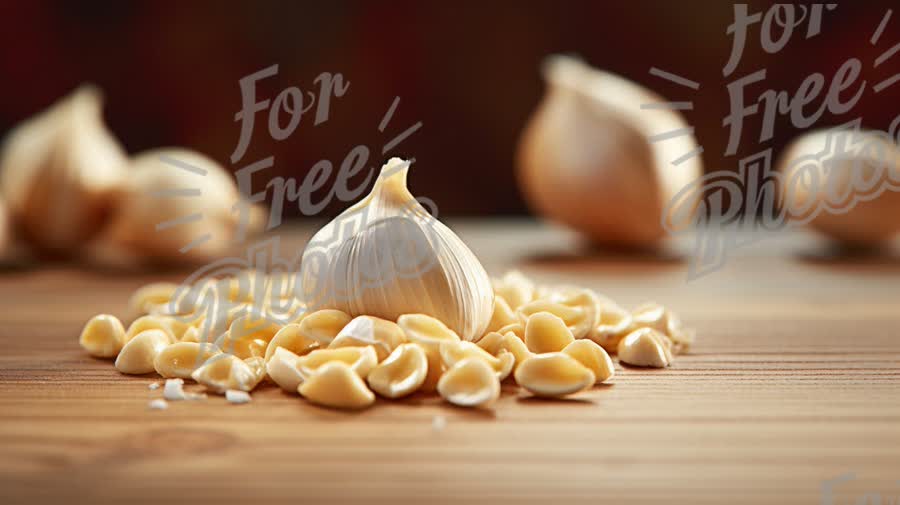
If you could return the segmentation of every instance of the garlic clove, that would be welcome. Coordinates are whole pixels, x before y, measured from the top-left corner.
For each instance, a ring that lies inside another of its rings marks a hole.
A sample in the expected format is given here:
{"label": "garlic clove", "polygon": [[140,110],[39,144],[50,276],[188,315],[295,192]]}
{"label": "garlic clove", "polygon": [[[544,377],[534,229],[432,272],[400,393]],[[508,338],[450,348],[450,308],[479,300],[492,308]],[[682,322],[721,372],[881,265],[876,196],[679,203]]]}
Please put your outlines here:
{"label": "garlic clove", "polygon": [[455,342],[460,341],[460,337],[440,321],[430,316],[422,314],[406,314],[397,319],[398,325],[403,329],[408,341],[417,344],[423,348],[428,359],[428,374],[421,390],[428,392],[433,392],[443,371],[443,364],[440,352],[441,343],[446,341]]}
{"label": "garlic clove", "polygon": [[382,362],[372,370],[367,379],[370,388],[382,396],[389,398],[399,398],[413,393],[424,383],[427,376],[428,361],[424,350],[416,344],[406,343],[400,345]]}
{"label": "garlic clove", "polygon": [[524,342],[525,336],[525,327],[522,323],[519,322],[502,327],[496,331],[499,333],[505,334],[508,333],[512,333]]}
{"label": "garlic clove", "polygon": [[267,359],[266,368],[269,377],[280,387],[284,390],[291,393],[297,393],[298,386],[303,382],[304,378],[299,369],[299,356],[284,347],[277,347],[270,358]]}
{"label": "garlic clove", "polygon": [[90,319],[86,324],[81,333],[79,341],[81,346],[91,355],[97,357],[109,358],[117,356],[121,350],[125,342],[125,330],[121,322],[114,316],[106,314],[100,314]]}
{"label": "garlic clove", "polygon": [[[555,55],[544,65],[544,76],[548,86],[547,93],[522,134],[517,155],[519,179],[525,198],[537,213],[577,229],[598,243],[641,247],[656,244],[665,234],[660,218],[666,205],[682,188],[702,175],[700,156],[689,157],[675,166],[671,162],[698,149],[694,135],[687,134],[656,142],[650,140],[655,135],[689,128],[683,117],[674,110],[641,108],[643,104],[658,103],[665,100],[648,90],[619,76],[594,69],[576,58]],[[694,199],[685,203],[692,208],[697,204]]]}
{"label": "garlic clove", "polygon": [[129,311],[136,317],[149,314],[155,307],[164,306],[169,303],[171,299],[179,289],[179,285],[174,283],[166,282],[156,282],[141,287],[134,292],[129,299],[128,303]]}
{"label": "garlic clove", "polygon": [[168,321],[159,316],[149,315],[140,317],[131,323],[128,328],[125,335],[125,342],[129,341],[141,332],[151,329],[156,329],[165,333],[171,342],[175,342],[177,340]]}
{"label": "garlic clove", "polygon": [[319,343],[305,336],[299,324],[288,324],[281,328],[274,336],[268,345],[265,354],[266,361],[269,361],[278,348],[283,348],[298,356],[307,354],[312,351],[319,348]]}
{"label": "garlic clove", "polygon": [[323,309],[308,314],[299,322],[300,328],[300,333],[304,336],[323,345],[329,345],[343,328],[351,322],[352,318],[343,311],[331,309]]}
{"label": "garlic clove", "polygon": [[561,351],[574,340],[572,333],[561,318],[549,312],[536,312],[528,318],[525,329],[525,343],[530,351],[536,353],[544,353]]}
{"label": "garlic clove", "polygon": [[615,368],[612,360],[608,354],[601,346],[590,340],[583,339],[574,341],[565,347],[562,352],[576,359],[593,373],[597,384],[604,382],[612,378],[615,372]]}
{"label": "garlic clove", "polygon": [[515,360],[513,371],[527,359],[534,355],[527,347],[523,339],[512,332],[506,332],[503,336],[503,340],[500,346],[502,352],[504,350],[512,354]]}
{"label": "garlic clove", "polygon": [[639,328],[652,328],[667,337],[672,349],[676,354],[686,351],[694,341],[695,334],[693,330],[685,328],[677,315],[662,305],[651,302],[642,305],[632,311],[629,332]]}
{"label": "garlic clove", "polygon": [[329,348],[337,348],[351,346],[372,346],[377,353],[379,362],[387,358],[391,352],[406,340],[403,330],[394,322],[370,316],[358,316],[343,328],[329,345]]}
{"label": "garlic clove", "polygon": [[442,375],[437,385],[437,390],[444,399],[455,405],[466,407],[487,407],[499,398],[500,392],[500,382],[494,370],[487,362],[477,357],[469,357],[457,362]]}
{"label": "garlic clove", "polygon": [[602,346],[609,353],[616,353],[619,341],[628,333],[632,325],[632,316],[627,310],[611,302],[602,304],[600,311],[599,322],[585,337]]}
{"label": "garlic clove", "polygon": [[[227,253],[241,230],[241,214],[238,210],[244,204],[232,176],[218,163],[197,152],[179,148],[161,148],[138,154],[131,160],[128,178],[117,199],[116,209],[110,223],[90,247],[90,251],[103,260],[126,266],[132,264],[182,262],[204,262],[218,258]],[[172,192],[199,190],[199,194],[184,196],[166,196]],[[253,221],[248,223],[244,231],[248,234],[255,232],[257,224]]]}
{"label": "garlic clove", "polygon": [[222,352],[213,344],[203,344],[188,342],[176,342],[165,347],[155,356],[153,364],[154,368],[159,375],[166,378],[174,378],[189,379],[194,370],[214,356]]}
{"label": "garlic clove", "polygon": [[559,397],[576,393],[589,387],[594,384],[596,380],[594,374],[577,360],[570,355],[560,352],[537,354],[526,360],[516,369],[514,376],[517,383],[535,396],[546,397]]}
{"label": "garlic clove", "polygon": [[158,329],[149,329],[141,332],[126,342],[119,353],[115,362],[115,368],[122,373],[129,374],[142,374],[155,372],[154,361],[157,355],[172,342],[171,337],[163,331]]}
{"label": "garlic clove", "polygon": [[57,253],[64,254],[79,247],[98,232],[104,224],[113,205],[113,194],[125,181],[126,154],[103,124],[101,92],[93,86],[85,84],[37,116],[22,123],[10,133],[0,152],[0,189],[10,208],[10,212],[27,240],[37,247]]}
{"label": "garlic clove", "polygon": [[[895,190],[900,180],[900,150],[896,140],[876,131],[829,129],[806,133],[788,145],[777,162],[776,168],[780,174],[780,206],[792,222],[808,222],[810,227],[835,241],[854,247],[873,247],[890,240],[900,231],[900,222],[895,217],[900,209],[900,193]],[[847,148],[835,147],[843,142]]]}
{"label": "garlic clove", "polygon": [[482,336],[491,318],[494,296],[489,277],[475,256],[455,234],[426,211],[410,193],[405,185],[409,163],[393,157],[385,165],[370,194],[318,231],[306,247],[301,264],[303,300],[310,309],[335,308],[354,316],[368,315],[394,321],[404,314],[419,313],[430,315],[442,321],[467,341]]}
{"label": "garlic clove", "polygon": [[212,357],[194,371],[191,376],[195,381],[206,386],[209,390],[223,395],[227,390],[238,390],[248,392],[252,391],[265,376],[265,367],[262,359],[245,361],[233,355],[223,353]]}
{"label": "garlic clove", "polygon": [[510,308],[514,310],[525,304],[535,300],[536,288],[534,283],[520,272],[516,270],[512,270],[505,273],[504,276],[498,279],[492,279],[493,288],[496,296],[501,297],[505,300]]}
{"label": "garlic clove", "polygon": [[666,336],[651,328],[640,328],[630,333],[621,340],[618,345],[618,356],[620,361],[634,366],[660,368],[668,367],[672,361],[672,356],[669,348],[670,344]]}
{"label": "garlic clove", "polygon": [[356,409],[366,408],[374,403],[375,397],[358,374],[353,371],[345,362],[333,361],[324,364],[311,376],[299,386],[298,391],[304,398],[313,403],[333,408]]}
{"label": "garlic clove", "polygon": [[518,322],[518,317],[511,307],[502,296],[496,294],[494,302],[494,307],[491,319],[486,330],[488,332],[494,332],[505,326]]}
{"label": "garlic clove", "polygon": [[299,357],[297,364],[302,376],[307,377],[315,373],[317,369],[326,364],[335,361],[339,361],[346,364],[364,380],[378,363],[377,354],[372,346],[361,347],[357,346],[315,350],[304,356]]}
{"label": "garlic clove", "polygon": [[504,380],[511,372],[515,363],[515,359],[512,354],[503,350],[498,351],[498,355],[496,357],[472,342],[464,341],[453,342],[448,340],[440,345],[440,352],[442,363],[445,369],[449,369],[458,362],[464,359],[474,357],[483,360],[494,370],[499,380]]}

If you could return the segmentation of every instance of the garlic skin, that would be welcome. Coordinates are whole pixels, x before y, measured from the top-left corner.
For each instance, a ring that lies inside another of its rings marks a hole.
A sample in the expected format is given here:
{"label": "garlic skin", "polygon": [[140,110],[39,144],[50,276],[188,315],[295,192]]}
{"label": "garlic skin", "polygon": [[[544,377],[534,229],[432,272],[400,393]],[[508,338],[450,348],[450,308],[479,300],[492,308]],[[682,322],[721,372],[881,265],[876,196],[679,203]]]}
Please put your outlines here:
{"label": "garlic skin", "polygon": [[7,137],[0,152],[0,193],[9,205],[10,215],[29,243],[39,249],[56,254],[69,253],[98,232],[108,217],[112,203],[112,194],[125,180],[126,153],[107,129],[102,119],[102,95],[95,86],[83,85],[38,115],[21,123]]}
{"label": "garlic skin", "polygon": [[[777,162],[777,170],[782,175],[780,193],[782,208],[810,210],[801,215],[788,211],[788,220],[804,220],[818,208],[822,208],[809,223],[810,227],[836,241],[849,245],[872,246],[889,240],[900,231],[900,220],[896,217],[900,211],[900,192],[896,191],[900,184],[900,146],[877,132],[859,131],[820,130],[805,134],[792,142],[785,150]],[[828,151],[829,142],[838,142],[840,138],[846,141],[849,152],[838,154],[826,154],[825,163],[811,158]],[[854,202],[853,198],[835,198],[835,202],[828,202],[828,193],[833,190],[836,195],[845,195],[849,192],[862,195],[872,195],[883,188],[883,192],[867,201]],[[854,176],[869,189],[863,191],[852,189]],[[796,160],[809,157],[811,163],[798,164]],[[810,185],[811,174],[815,174],[816,182]],[[829,190],[829,184],[835,189]]]}
{"label": "garlic skin", "polygon": [[[654,142],[650,142],[650,136],[689,127],[681,115],[669,109],[642,109],[640,105],[663,102],[662,98],[642,87],[621,77],[595,69],[574,57],[553,56],[545,63],[543,71],[549,90],[522,134],[518,151],[518,170],[519,182],[527,201],[538,214],[580,230],[596,243],[622,247],[650,247],[664,237],[665,231],[661,223],[665,206],[679,190],[703,174],[699,156],[688,159],[676,166],[673,161],[697,148],[697,143],[692,134]],[[685,203],[693,208],[697,200]]]}
{"label": "garlic skin", "polygon": [[301,269],[304,302],[310,310],[326,308],[341,310],[352,316],[369,315],[395,322],[401,315],[417,313],[436,317],[467,341],[482,337],[492,316],[494,295],[490,279],[477,258],[455,234],[426,211],[408,190],[406,182],[409,163],[393,157],[384,166],[370,194],[345,211],[315,234],[304,251]]}
{"label": "garlic skin", "polygon": [[[187,149],[170,147],[151,150],[136,155],[130,163],[128,179],[118,196],[116,211],[111,221],[92,248],[92,253],[105,262],[126,266],[145,263],[204,262],[220,257],[228,252],[239,229],[241,216],[237,207],[242,201],[233,177],[221,165],[202,154]],[[260,209],[254,209],[248,222],[247,234],[255,232],[260,225],[257,214]],[[165,191],[200,190],[200,195],[165,196]],[[200,173],[164,161],[168,159],[206,172]],[[196,220],[178,221],[175,220],[197,216]],[[205,237],[209,237],[206,241],[199,243]]]}

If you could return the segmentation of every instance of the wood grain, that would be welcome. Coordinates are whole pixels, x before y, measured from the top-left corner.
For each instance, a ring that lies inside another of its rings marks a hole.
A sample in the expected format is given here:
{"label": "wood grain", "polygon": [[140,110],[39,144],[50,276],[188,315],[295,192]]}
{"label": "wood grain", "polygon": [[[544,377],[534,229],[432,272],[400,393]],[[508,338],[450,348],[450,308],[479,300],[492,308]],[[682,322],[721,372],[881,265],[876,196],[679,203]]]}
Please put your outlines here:
{"label": "wood grain", "polygon": [[[233,407],[217,396],[204,402],[172,403],[167,411],[147,411],[151,378],[120,376],[107,361],[90,359],[76,345],[83,321],[98,312],[124,313],[128,293],[144,283],[162,278],[179,280],[185,273],[119,275],[64,266],[5,272],[0,280],[0,503],[109,503],[262,502],[268,500],[314,503],[823,503],[822,481],[853,473],[854,478],[836,485],[833,503],[855,503],[864,493],[879,493],[884,501],[900,496],[900,264],[894,256],[859,258],[834,257],[815,240],[802,234],[777,235],[737,253],[720,271],[688,283],[685,279],[689,237],[663,253],[639,256],[586,254],[570,234],[524,221],[458,223],[457,229],[493,274],[514,266],[543,281],[570,282],[590,286],[630,306],[650,298],[673,307],[700,335],[695,350],[664,371],[621,369],[613,383],[566,401],[538,401],[508,386],[492,411],[455,409],[432,397],[418,396],[399,402],[380,401],[366,412],[348,413],[317,408],[270,386],[254,393],[251,405]],[[284,236],[286,253],[302,247],[308,228]],[[445,417],[445,429],[433,429],[434,416]]]}

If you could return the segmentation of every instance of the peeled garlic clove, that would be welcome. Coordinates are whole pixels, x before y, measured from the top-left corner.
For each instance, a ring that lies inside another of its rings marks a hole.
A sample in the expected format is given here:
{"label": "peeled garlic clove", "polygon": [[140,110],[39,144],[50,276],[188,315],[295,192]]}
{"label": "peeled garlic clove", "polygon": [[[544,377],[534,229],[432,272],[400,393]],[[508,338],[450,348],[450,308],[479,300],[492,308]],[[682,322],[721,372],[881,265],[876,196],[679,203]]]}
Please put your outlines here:
{"label": "peeled garlic clove", "polygon": [[538,289],[538,298],[531,302],[520,307],[517,312],[522,321],[527,320],[529,316],[539,311],[550,312],[563,319],[576,340],[586,337],[591,330],[595,328],[600,319],[600,299],[592,290],[570,286],[543,286]]}
{"label": "peeled garlic clove", "polygon": [[[592,68],[578,59],[564,56],[553,56],[544,65],[544,76],[548,86],[546,95],[523,132],[518,151],[518,168],[522,189],[527,200],[538,213],[577,229],[599,243],[627,246],[646,246],[656,242],[666,234],[660,219],[665,207],[682,188],[702,175],[700,156],[687,157],[676,166],[671,162],[695,151],[698,145],[685,120],[675,111],[664,108],[643,108],[642,105],[664,102],[661,97],[624,78]],[[654,142],[652,136],[684,129],[685,134]],[[692,208],[696,205],[696,197],[685,203]]]}
{"label": "peeled garlic clove", "polygon": [[673,349],[676,353],[686,351],[693,342],[695,337],[694,330],[684,328],[680,319],[676,314],[661,305],[652,302],[644,304],[632,311],[630,330],[641,328],[651,328],[668,337]]}
{"label": "peeled garlic clove", "polygon": [[590,340],[583,339],[574,341],[565,347],[562,352],[576,359],[593,373],[597,384],[604,382],[613,377],[615,372],[615,368],[612,360],[608,354],[601,346]]}
{"label": "peeled garlic clove", "polygon": [[333,309],[323,309],[308,314],[299,322],[301,334],[310,339],[324,345],[329,344],[352,319],[349,315],[342,311]]}
{"label": "peeled garlic clove", "polygon": [[495,332],[501,328],[518,322],[518,318],[516,314],[510,306],[502,296],[496,295],[494,302],[494,307],[491,319],[486,330],[488,332]]}
{"label": "peeled garlic clove", "polygon": [[299,386],[298,392],[310,402],[328,407],[350,409],[359,409],[367,407],[374,403],[375,397],[358,374],[353,371],[345,362],[333,361],[324,364],[311,376]]}
{"label": "peeled garlic clove", "polygon": [[195,381],[206,386],[209,390],[223,395],[228,389],[250,392],[265,377],[265,365],[261,358],[253,361],[249,360],[245,361],[231,354],[220,354],[212,357],[193,372],[191,376]]}
{"label": "peeled garlic clove", "polygon": [[499,352],[504,339],[503,335],[497,332],[490,332],[475,343],[481,348],[495,357]]}
{"label": "peeled garlic clove", "polygon": [[370,346],[361,347],[357,346],[323,349],[315,350],[304,356],[298,357],[297,366],[304,378],[314,374],[317,369],[327,363],[338,361],[345,363],[364,380],[378,363],[377,354],[374,348]]}
{"label": "peeled garlic clove", "polygon": [[510,308],[514,310],[525,304],[534,300],[536,293],[536,287],[534,283],[520,272],[515,269],[504,274],[504,276],[498,279],[492,279],[493,288],[496,296],[501,297],[505,300]]}
{"label": "peeled garlic clove", "polygon": [[437,385],[437,390],[444,399],[455,405],[467,407],[485,407],[491,405],[500,395],[500,382],[494,370],[487,362],[477,357],[469,357],[457,362],[442,375]]}
{"label": "peeled garlic clove", "polygon": [[266,361],[269,361],[278,348],[283,348],[299,356],[304,355],[320,347],[319,343],[309,338],[302,332],[299,324],[288,324],[281,328],[274,336],[268,345],[265,354]]}
{"label": "peeled garlic clove", "polygon": [[415,392],[424,382],[427,376],[428,361],[424,350],[416,344],[406,343],[399,346],[382,362],[372,370],[367,379],[370,388],[382,396],[389,398],[399,398]]}
{"label": "peeled garlic clove", "polygon": [[154,361],[159,353],[172,342],[171,337],[163,331],[158,329],[149,329],[141,332],[125,343],[115,362],[115,368],[122,373],[129,374],[142,374],[155,372]]}
{"label": "peeled garlic clove", "polygon": [[423,391],[430,392],[434,391],[443,371],[443,365],[440,353],[440,347],[442,342],[459,342],[460,338],[456,333],[441,322],[433,317],[422,314],[406,314],[398,318],[397,324],[403,329],[408,341],[417,344],[423,348],[428,359],[428,373],[425,382],[421,388]]}
{"label": "peeled garlic clove", "polygon": [[316,233],[304,251],[301,268],[302,274],[303,300],[310,309],[338,308],[353,316],[369,315],[393,321],[403,314],[422,313],[440,319],[464,339],[472,340],[483,335],[492,314],[493,290],[486,272],[475,256],[455,234],[426,211],[407,190],[406,179],[409,164],[395,157],[384,165],[371,193]]}
{"label": "peeled garlic clove", "polygon": [[589,331],[586,337],[600,345],[609,353],[616,353],[619,341],[627,334],[632,326],[632,316],[627,310],[613,303],[605,303],[601,305],[599,322],[596,327]]}
{"label": "peeled garlic clove", "polygon": [[299,356],[283,347],[277,347],[274,351],[271,357],[267,358],[266,369],[269,377],[284,390],[293,393],[297,393],[298,386],[303,382],[304,378],[299,369]]}
{"label": "peeled garlic clove", "polygon": [[[900,146],[892,139],[879,132],[830,129],[810,132],[793,141],[785,150],[777,162],[777,169],[780,173],[780,206],[792,222],[808,222],[810,227],[836,241],[853,246],[869,247],[889,240],[900,231],[900,221],[896,217],[900,211],[900,192],[895,190],[900,181]],[[843,143],[846,149],[834,147]]]}
{"label": "peeled garlic clove", "polygon": [[90,319],[86,324],[81,333],[79,341],[81,346],[92,356],[108,358],[117,356],[121,350],[125,342],[125,330],[121,322],[114,316],[106,314],[100,314]]}
{"label": "peeled garlic clove", "polygon": [[640,328],[630,333],[619,342],[618,349],[618,354],[620,361],[635,366],[659,368],[665,368],[671,364],[672,358],[667,337],[652,328]]}
{"label": "peeled garlic clove", "polygon": [[343,328],[329,345],[329,348],[337,348],[351,346],[372,346],[377,353],[379,362],[387,358],[394,349],[406,340],[402,329],[394,322],[370,316],[358,316]]}
{"label": "peeled garlic clove", "polygon": [[104,125],[102,117],[102,96],[97,88],[85,84],[39,115],[17,126],[7,138],[0,154],[0,191],[8,204],[11,215],[19,224],[24,235],[32,245],[58,253],[71,252],[97,233],[104,224],[113,203],[113,194],[124,182],[124,168],[127,163],[126,154]]}
{"label": "peeled garlic clove", "polygon": [[132,322],[127,329],[125,336],[125,342],[129,341],[141,332],[151,329],[155,329],[163,331],[168,337],[171,342],[175,342],[177,340],[168,321],[160,316],[149,315],[140,317]]}
{"label": "peeled garlic clove", "polygon": [[190,342],[176,342],[165,347],[154,357],[154,368],[159,375],[166,378],[176,378],[189,379],[194,370],[214,356],[222,352],[212,344],[202,344]]}
{"label": "peeled garlic clove", "polygon": [[500,346],[502,352],[504,350],[512,354],[515,360],[513,371],[527,359],[534,355],[527,347],[524,341],[518,336],[512,332],[508,332],[503,335],[503,340]]}
{"label": "peeled garlic clove", "polygon": [[450,368],[460,361],[473,357],[483,360],[494,370],[499,380],[505,379],[511,372],[515,363],[515,358],[511,353],[503,351],[498,353],[496,357],[472,342],[462,341],[457,342],[449,341],[443,342],[440,346],[440,354],[444,368]]}
{"label": "peeled garlic clove", "polygon": [[135,291],[129,299],[128,306],[131,313],[137,316],[149,314],[155,307],[167,304],[179,289],[179,285],[174,283],[164,282],[158,282],[143,286]]}
{"label": "peeled garlic clove", "polygon": [[512,333],[524,342],[525,336],[525,327],[522,323],[518,322],[503,327],[497,330],[497,332],[505,335],[507,333]]}
{"label": "peeled garlic clove", "polygon": [[590,370],[570,355],[560,352],[538,354],[526,359],[516,370],[514,376],[518,384],[536,396],[545,397],[560,397],[575,393],[587,388],[595,383],[595,376]]}
{"label": "peeled garlic clove", "polygon": [[[118,198],[116,210],[112,220],[90,249],[100,260],[124,264],[150,262],[202,262],[218,258],[229,251],[231,243],[239,232],[242,200],[232,176],[221,165],[200,153],[180,148],[161,148],[138,154],[131,161],[127,181]],[[173,192],[199,190],[200,194],[172,195]],[[245,231],[249,234],[255,231],[248,222]]]}
{"label": "peeled garlic clove", "polygon": [[574,340],[572,333],[561,318],[549,312],[537,312],[530,316],[527,321],[525,329],[525,343],[531,352],[540,353],[555,352],[560,351],[568,345]]}

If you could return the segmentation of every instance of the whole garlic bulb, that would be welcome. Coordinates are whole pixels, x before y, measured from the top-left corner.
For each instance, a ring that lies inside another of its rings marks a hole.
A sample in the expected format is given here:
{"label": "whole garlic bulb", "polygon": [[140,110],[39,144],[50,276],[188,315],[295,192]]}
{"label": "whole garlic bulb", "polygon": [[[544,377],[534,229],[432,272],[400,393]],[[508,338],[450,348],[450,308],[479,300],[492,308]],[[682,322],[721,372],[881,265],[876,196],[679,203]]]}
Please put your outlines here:
{"label": "whole garlic bulb", "polygon": [[126,154],[103,123],[101,94],[96,87],[84,85],[40,114],[18,125],[6,139],[0,155],[0,190],[8,202],[10,213],[27,240],[39,248],[59,253],[70,251],[81,244],[99,230],[107,217],[111,203],[109,194],[123,182]]}
{"label": "whole garlic bulb", "polygon": [[422,313],[441,320],[464,339],[471,340],[482,336],[491,318],[493,307],[493,290],[487,273],[476,257],[454,233],[426,211],[407,189],[406,181],[409,163],[393,157],[384,166],[370,194],[345,211],[315,234],[304,251],[301,268],[302,290],[309,311],[327,308],[339,309],[353,316],[369,315],[394,321],[403,314]]}
{"label": "whole garlic bulb", "polygon": [[873,245],[888,240],[900,230],[900,147],[883,133],[871,131],[839,130],[820,130],[805,134],[791,143],[778,160],[782,206],[789,221],[809,221],[810,226],[835,240],[853,245]]}
{"label": "whole garlic bulb", "polygon": [[[138,154],[131,161],[128,180],[117,196],[117,205],[112,220],[89,251],[103,262],[127,265],[149,262],[201,262],[220,257],[228,251],[238,230],[240,215],[236,206],[242,200],[232,176],[215,161],[197,152],[181,148],[160,148]],[[259,223],[258,217],[251,217],[247,233],[254,232]]]}
{"label": "whole garlic bulb", "polygon": [[547,93],[523,133],[518,150],[518,169],[519,181],[528,202],[540,214],[578,229],[597,243],[621,246],[645,246],[653,244],[664,236],[665,231],[661,224],[664,207],[676,193],[702,173],[699,155],[682,161],[680,157],[698,148],[692,133],[654,142],[651,136],[688,127],[684,120],[675,110],[660,108],[641,108],[646,104],[657,104],[663,101],[659,96],[621,77],[594,69],[577,59],[563,56],[553,56],[546,62],[543,73],[548,85]]}

